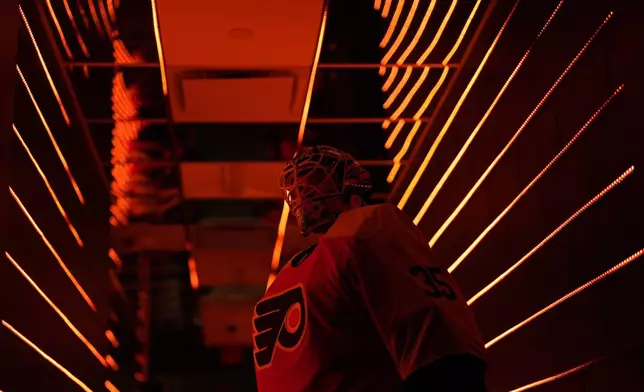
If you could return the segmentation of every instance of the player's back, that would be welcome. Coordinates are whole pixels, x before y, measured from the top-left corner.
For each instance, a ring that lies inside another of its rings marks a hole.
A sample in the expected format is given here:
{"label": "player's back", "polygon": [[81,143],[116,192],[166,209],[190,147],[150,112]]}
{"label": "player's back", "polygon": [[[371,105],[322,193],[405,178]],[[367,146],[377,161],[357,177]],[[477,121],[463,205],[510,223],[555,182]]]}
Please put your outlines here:
{"label": "player's back", "polygon": [[[387,290],[379,290],[378,285],[387,286],[387,279],[398,279],[389,272],[388,264],[397,265],[397,261],[423,264],[432,255],[422,235],[403,213],[390,205],[377,205],[352,210],[343,214],[316,246],[293,258],[280,273],[256,308],[253,320],[256,367],[259,392],[378,391],[396,392],[402,389],[401,377],[406,377],[413,368],[450,353],[454,346],[447,347],[439,341],[443,336],[444,323],[440,320],[421,318],[412,329],[398,333],[396,324],[407,319],[408,310],[426,315],[425,307],[419,313],[413,304],[402,304]],[[442,333],[428,342],[413,335]],[[454,351],[476,352],[478,347],[456,347]],[[419,348],[426,348],[427,344],[437,345],[437,349],[429,349],[422,353],[411,352]],[[444,313],[433,301],[431,312]],[[405,277],[411,280],[399,284],[415,284],[405,271]],[[460,317],[452,315],[448,310],[447,318]],[[420,296],[419,303],[424,302],[421,289]]]}

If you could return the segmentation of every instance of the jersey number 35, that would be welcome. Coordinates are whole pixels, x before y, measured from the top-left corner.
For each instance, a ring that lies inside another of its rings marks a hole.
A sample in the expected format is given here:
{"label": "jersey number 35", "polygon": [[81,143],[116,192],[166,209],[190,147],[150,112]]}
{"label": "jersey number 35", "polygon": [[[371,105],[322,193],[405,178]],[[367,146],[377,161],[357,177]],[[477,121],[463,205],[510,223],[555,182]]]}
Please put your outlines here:
{"label": "jersey number 35", "polygon": [[450,300],[455,300],[456,296],[455,292],[449,284],[440,279],[440,276],[442,272],[440,268],[434,267],[426,267],[415,265],[410,268],[409,272],[414,277],[422,278],[424,285],[424,291],[426,295],[435,298],[444,298]]}

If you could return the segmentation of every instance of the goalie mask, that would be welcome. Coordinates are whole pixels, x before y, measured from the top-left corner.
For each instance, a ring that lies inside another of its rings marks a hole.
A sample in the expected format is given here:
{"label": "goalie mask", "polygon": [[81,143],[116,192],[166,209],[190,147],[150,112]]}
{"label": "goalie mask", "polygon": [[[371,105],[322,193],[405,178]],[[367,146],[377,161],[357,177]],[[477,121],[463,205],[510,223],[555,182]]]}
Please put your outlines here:
{"label": "goalie mask", "polygon": [[333,202],[343,202],[347,203],[351,195],[356,194],[365,199],[369,196],[372,186],[369,173],[357,163],[352,156],[335,148],[326,146],[304,147],[298,151],[292,160],[288,162],[282,172],[280,180],[280,187],[293,215],[295,216],[304,236],[314,232],[321,233],[327,230],[335,221],[342,211],[340,208],[330,208]]}

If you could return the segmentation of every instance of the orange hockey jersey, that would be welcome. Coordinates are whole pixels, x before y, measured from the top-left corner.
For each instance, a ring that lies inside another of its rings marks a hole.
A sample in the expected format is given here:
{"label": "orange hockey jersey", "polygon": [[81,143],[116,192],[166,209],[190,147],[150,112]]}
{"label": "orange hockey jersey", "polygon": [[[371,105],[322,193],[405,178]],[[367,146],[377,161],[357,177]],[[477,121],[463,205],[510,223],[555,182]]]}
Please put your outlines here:
{"label": "orange hockey jersey", "polygon": [[402,381],[417,369],[447,355],[468,353],[483,357],[484,347],[471,312],[450,275],[438,267],[423,235],[404,213],[391,204],[383,204],[346,211],[320,240],[318,245],[295,256],[284,268],[255,308],[253,327],[254,354],[259,392],[384,391],[401,391]]}

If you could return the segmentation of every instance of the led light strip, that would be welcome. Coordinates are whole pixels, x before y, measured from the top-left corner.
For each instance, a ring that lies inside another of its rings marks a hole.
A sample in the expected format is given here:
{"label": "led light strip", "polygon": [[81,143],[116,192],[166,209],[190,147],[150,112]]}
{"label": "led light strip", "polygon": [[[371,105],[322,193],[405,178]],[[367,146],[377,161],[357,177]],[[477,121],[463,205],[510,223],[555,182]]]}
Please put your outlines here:
{"label": "led light strip", "polygon": [[478,78],[489,57],[492,53],[521,0],[517,0],[504,22],[478,67],[455,106],[453,110],[420,166],[398,204],[399,209],[403,209],[418,183],[422,175],[425,171],[434,153],[451,124],[458,113],[464,101],[467,97],[471,89]]}
{"label": "led light strip", "polygon": [[556,301],[545,307],[536,313],[519,323],[485,344],[486,349],[497,343],[501,340],[522,327],[574,296],[578,294],[621,269],[641,257],[644,253],[644,249],[642,249],[637,252],[600,275],[583,285],[565,295]]}
{"label": "led light strip", "polygon": [[[441,63],[445,66],[439,79],[434,86],[417,112],[414,116],[415,121],[420,119],[433,100],[445,81],[449,73],[449,68],[446,66],[458,49],[465,35],[468,30],[472,20],[480,5],[481,0],[477,0],[466,22],[463,27],[459,36],[449,52]],[[421,75],[393,115],[392,118],[397,118],[401,115],[424,82],[430,71],[430,67],[426,67]],[[399,164],[393,166],[387,178],[388,183],[393,182],[400,168]],[[408,150],[416,134],[410,132],[403,146]],[[387,142],[392,144],[397,135],[393,135]],[[438,31],[437,36],[442,35],[442,30]],[[404,79],[400,81],[403,86],[406,81]],[[441,25],[442,29],[446,23],[444,18],[445,23]],[[401,159],[405,156],[402,154],[399,158]],[[447,16],[451,15],[450,11]],[[425,61],[425,59],[420,60]],[[401,89],[402,87],[399,83]]]}
{"label": "led light strip", "polygon": [[4,320],[2,320],[2,325],[6,328],[45,359],[85,391],[88,392],[93,392],[90,388],[80,380],[64,367],[51,357],[44,352],[31,341],[23,335],[7,322]]}
{"label": "led light strip", "polygon": [[392,183],[401,166],[401,163],[405,156],[410,146],[412,141],[416,134],[422,123],[421,121],[415,121],[415,122],[408,135],[401,149],[398,154],[394,157],[393,162],[393,166],[387,178],[387,182]]}
{"label": "led light strip", "polygon": [[[475,295],[467,301],[468,305],[472,304],[478,299],[498,284],[540,249],[566,227],[566,226],[618,185],[628,176],[634,171],[634,167],[631,167],[608,186],[579,209],[547,236],[524,256],[507,270]],[[453,271],[453,269],[448,269],[449,273]]]}
{"label": "led light strip", "polygon": [[[302,114],[298,134],[297,146],[301,147],[303,142],[310,106],[315,78],[317,71],[325,32],[328,13],[328,3],[325,3],[320,25],[320,29],[315,53],[313,61]],[[280,259],[285,237],[286,229],[289,213],[289,205],[284,201],[279,223],[277,237],[272,256],[271,265],[271,270],[267,284],[267,290],[275,279]]]}
{"label": "led light strip", "polygon": [[105,381],[104,385],[109,392],[119,392],[119,390],[109,381]]}
{"label": "led light strip", "polygon": [[390,9],[392,0],[385,0],[385,3],[381,13],[381,15],[383,18],[387,18],[389,14]]}
{"label": "led light strip", "polygon": [[50,0],[46,0],[46,4],[57,31],[63,47],[69,59],[73,59],[73,55],[68,44],[57,17],[55,13]]}
{"label": "led light strip", "polygon": [[151,4],[154,30],[157,50],[161,72],[162,89],[164,96],[168,96],[168,89],[165,62],[162,44],[161,39],[161,35],[158,20],[158,15],[157,4],[156,0],[151,0]]}
{"label": "led light strip", "polygon": [[476,136],[502,96],[528,57],[532,49],[559,10],[564,0],[561,0],[551,15],[547,20],[541,31],[520,60],[498,93],[490,106],[468,138],[461,149],[426,200],[414,219],[416,226],[424,216],[438,193],[451,174],[454,169]]}
{"label": "led light strip", "polygon": [[[407,59],[416,46],[425,30],[436,4],[436,0],[431,0],[420,24],[412,40],[403,53],[396,62],[396,64],[404,64]],[[398,86],[385,102],[383,106],[386,110],[393,102],[402,89],[406,82],[400,82]],[[395,76],[394,72],[397,72],[397,68],[394,68],[382,87],[383,92],[388,90],[394,81]],[[409,71],[411,74],[411,68],[407,68]]]}
{"label": "led light strip", "polygon": [[65,158],[64,157],[48,124],[35,99],[27,82],[18,65],[16,65],[17,71],[40,118],[52,144],[66,172],[70,182],[81,204],[85,204],[84,198],[73,176]]}
{"label": "led light strip", "polygon": [[430,244],[434,244],[464,207],[485,179],[505,154],[541,108],[563,79],[576,63],[606,24],[613,17],[613,12],[610,12],[608,15],[577,54],[559,77],[528,116],[526,119],[499,154],[481,176],[472,188],[449,217],[443,224],[430,240]]}
{"label": "led light strip", "polygon": [[63,0],[64,5],[68,18],[71,23],[78,43],[86,58],[90,56],[90,55],[87,47],[78,28],[77,24],[72,11],[69,5],[69,0]]}
{"label": "led light strip", "polygon": [[[398,0],[396,6],[393,16],[391,20],[384,36],[379,45],[381,49],[387,46],[394,32],[404,5],[404,0]],[[384,68],[381,67],[381,72],[384,73]]]}
{"label": "led light strip", "polygon": [[528,390],[560,379],[577,372],[582,370],[606,358],[601,357],[587,362],[583,364],[565,371],[559,373],[553,376],[545,378],[516,389],[511,390],[510,392],[520,392]]}
{"label": "led light strip", "polygon": [[17,203],[24,214],[28,219],[43,241],[67,276],[84,299],[93,311],[96,312],[96,308],[92,300],[79,283],[63,261],[60,256],[48,240],[44,234],[11,187],[9,187],[9,191]]}
{"label": "led light strip", "polygon": [[67,125],[71,125],[71,121],[65,108],[62,102],[62,100],[52,78],[41,52],[26,16],[23,11],[21,6],[19,4],[19,10],[24,24],[27,30],[29,36],[33,44],[41,64],[51,88],[55,97],[57,101],[62,114]]}
{"label": "led light strip", "polygon": [[454,271],[496,225],[511,209],[534,185],[567,151],[578,139],[594,121],[608,104],[611,102],[614,97],[622,91],[623,84],[600,106],[564,147],[533,179],[515,198],[486,228],[458,258],[449,268],[450,272]]}
{"label": "led light strip", "polygon": [[[418,0],[413,0],[411,8],[408,12],[402,27],[392,45],[387,51],[381,61],[381,64],[387,64],[399,47],[406,35],[416,12],[418,5]],[[395,67],[390,69],[390,74],[387,81],[383,87],[383,91],[386,91],[395,77],[399,69]],[[379,74],[383,76],[387,69],[382,65],[379,69]],[[406,77],[409,78],[412,68],[408,67],[405,72]],[[398,4],[404,4],[403,0]],[[401,64],[405,62],[397,62],[397,64]],[[384,48],[384,47],[381,41],[381,47]],[[400,90],[401,89],[397,89],[399,94]]]}
{"label": "led light strip", "polygon": [[7,251],[5,255],[8,260],[29,283],[32,287],[47,303],[74,334],[89,350],[99,361],[103,366],[107,366],[106,360],[103,357],[93,345],[76,327],[58,307],[54,303],[13,258]]}
{"label": "led light strip", "polygon": [[33,156],[30,150],[21,136],[14,123],[13,128],[15,134],[21,143],[24,149],[27,153],[46,186],[52,198],[60,213],[66,222],[69,229],[80,247],[83,247],[84,245],[77,231],[71,222],[68,216],[59,200],[45,175],[40,166]]}

